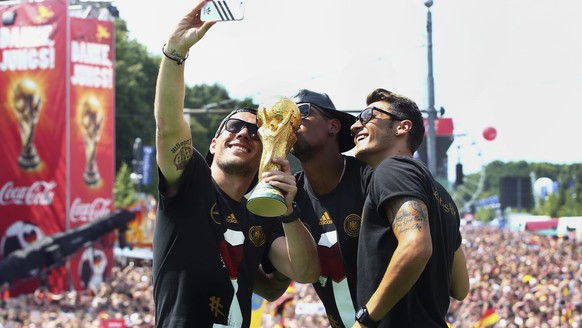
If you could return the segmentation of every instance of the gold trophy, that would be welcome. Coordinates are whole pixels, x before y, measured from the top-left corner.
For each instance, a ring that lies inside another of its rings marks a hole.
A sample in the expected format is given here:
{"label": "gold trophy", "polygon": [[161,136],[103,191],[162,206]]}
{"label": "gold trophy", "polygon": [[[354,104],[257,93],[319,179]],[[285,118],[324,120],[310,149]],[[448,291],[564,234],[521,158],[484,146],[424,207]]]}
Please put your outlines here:
{"label": "gold trophy", "polygon": [[41,162],[34,144],[34,131],[39,118],[41,101],[41,95],[37,84],[31,80],[27,79],[23,79],[16,84],[13,96],[13,103],[18,121],[22,144],[21,152],[18,159],[18,163],[21,168],[28,170],[36,170]]}
{"label": "gold trophy", "polygon": [[100,182],[100,176],[95,158],[97,145],[100,139],[104,118],[103,110],[99,101],[94,97],[89,97],[81,104],[81,124],[85,148],[86,161],[86,165],[83,177],[85,184],[92,187]]}
{"label": "gold trophy", "polygon": [[[299,128],[301,123],[301,118],[299,110],[297,106],[291,99],[284,97],[273,97],[265,104],[259,106],[257,114],[257,118],[258,132],[263,145],[263,150],[258,175],[261,177],[263,172],[271,170],[280,170],[279,165],[272,163],[273,157],[286,158],[291,148],[297,140],[295,133]],[[260,180],[252,192],[247,202],[247,209],[257,215],[267,217],[274,217],[282,215],[287,211],[287,207],[282,190]]]}

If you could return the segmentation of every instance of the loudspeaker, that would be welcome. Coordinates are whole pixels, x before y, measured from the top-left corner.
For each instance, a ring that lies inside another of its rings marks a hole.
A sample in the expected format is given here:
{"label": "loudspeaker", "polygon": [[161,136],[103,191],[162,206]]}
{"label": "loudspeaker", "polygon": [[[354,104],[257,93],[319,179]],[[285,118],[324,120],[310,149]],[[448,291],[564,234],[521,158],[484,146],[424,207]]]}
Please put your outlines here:
{"label": "loudspeaker", "polygon": [[531,180],[529,177],[522,177],[509,176],[500,178],[500,204],[502,209],[509,207],[520,209],[533,208],[534,203]]}

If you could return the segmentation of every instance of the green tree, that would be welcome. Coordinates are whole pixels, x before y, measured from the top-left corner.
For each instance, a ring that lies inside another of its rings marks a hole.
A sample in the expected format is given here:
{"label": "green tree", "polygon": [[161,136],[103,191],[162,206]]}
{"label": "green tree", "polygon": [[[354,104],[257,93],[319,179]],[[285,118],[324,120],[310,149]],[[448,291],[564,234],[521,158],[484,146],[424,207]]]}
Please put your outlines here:
{"label": "green tree", "polygon": [[155,91],[155,86],[160,58],[148,54],[146,47],[135,40],[129,38],[126,22],[118,18],[115,22],[116,31],[115,50],[116,61],[115,66],[115,116],[116,126],[115,130],[116,136],[116,169],[120,168],[122,162],[131,163],[133,155],[133,144],[136,137],[141,137],[143,145],[153,145],[155,137],[155,122],[153,112],[153,106]]}
{"label": "green tree", "polygon": [[115,179],[114,186],[114,208],[124,207],[131,204],[135,201],[137,196],[135,188],[135,184],[130,177],[131,170],[127,164],[128,163],[122,162]]}
{"label": "green tree", "polygon": [[[552,217],[573,216],[582,216],[582,204],[579,200],[582,190],[582,164],[573,164],[569,165],[546,163],[528,163],[524,161],[506,163],[499,161],[495,161],[488,164],[485,168],[486,177],[483,191],[480,195],[481,199],[494,195],[500,195],[499,182],[502,177],[511,176],[531,176],[535,180],[541,177],[546,177],[556,182],[557,186],[557,190],[543,199],[538,198],[535,207],[529,210],[532,214],[541,215],[547,215]],[[494,218],[494,213],[485,209],[478,209],[477,215],[480,220],[489,220]]]}

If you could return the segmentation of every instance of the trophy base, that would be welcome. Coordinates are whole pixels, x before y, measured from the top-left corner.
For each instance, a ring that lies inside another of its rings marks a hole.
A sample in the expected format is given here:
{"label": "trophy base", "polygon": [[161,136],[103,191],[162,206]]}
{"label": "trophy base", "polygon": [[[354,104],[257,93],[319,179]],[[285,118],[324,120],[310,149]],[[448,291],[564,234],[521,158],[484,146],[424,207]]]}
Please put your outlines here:
{"label": "trophy base", "polygon": [[100,180],[100,176],[98,172],[84,172],[83,177],[83,179],[86,185],[91,186],[97,185],[98,184]]}
{"label": "trophy base", "polygon": [[259,182],[251,194],[247,202],[246,206],[249,211],[256,215],[266,217],[276,217],[285,214],[287,210],[287,206],[281,190],[267,183]]}
{"label": "trophy base", "polygon": [[26,170],[33,170],[37,168],[40,164],[40,158],[36,155],[20,155],[18,161],[18,165],[22,168]]}

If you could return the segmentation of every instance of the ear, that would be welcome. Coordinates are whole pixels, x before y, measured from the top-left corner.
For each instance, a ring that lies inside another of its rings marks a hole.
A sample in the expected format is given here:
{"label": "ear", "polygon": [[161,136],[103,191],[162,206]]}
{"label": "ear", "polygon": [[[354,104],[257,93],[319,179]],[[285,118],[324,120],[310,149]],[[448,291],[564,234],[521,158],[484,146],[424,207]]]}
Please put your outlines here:
{"label": "ear", "polygon": [[211,141],[210,147],[209,148],[209,152],[213,155],[215,155],[216,149],[216,142],[217,144],[216,138],[213,138]]}
{"label": "ear", "polygon": [[402,121],[401,121],[397,128],[397,134],[399,135],[403,134],[408,133],[411,131],[412,127],[412,122],[409,120],[404,120]]}
{"label": "ear", "polygon": [[339,132],[341,129],[341,123],[339,119],[334,119],[336,118],[329,120],[328,131],[329,134],[339,134]]}

